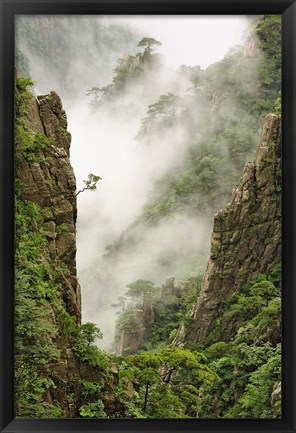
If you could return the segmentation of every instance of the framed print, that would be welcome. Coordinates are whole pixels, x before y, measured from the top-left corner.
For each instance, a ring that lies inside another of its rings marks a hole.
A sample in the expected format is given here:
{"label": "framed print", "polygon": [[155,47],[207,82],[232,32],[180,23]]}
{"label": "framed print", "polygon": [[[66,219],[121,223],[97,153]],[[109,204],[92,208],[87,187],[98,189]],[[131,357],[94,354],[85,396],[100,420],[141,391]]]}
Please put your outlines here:
{"label": "framed print", "polygon": [[1,1],[1,309],[1,432],[8,432],[208,432],[295,432],[295,193],[295,1],[136,1]]}

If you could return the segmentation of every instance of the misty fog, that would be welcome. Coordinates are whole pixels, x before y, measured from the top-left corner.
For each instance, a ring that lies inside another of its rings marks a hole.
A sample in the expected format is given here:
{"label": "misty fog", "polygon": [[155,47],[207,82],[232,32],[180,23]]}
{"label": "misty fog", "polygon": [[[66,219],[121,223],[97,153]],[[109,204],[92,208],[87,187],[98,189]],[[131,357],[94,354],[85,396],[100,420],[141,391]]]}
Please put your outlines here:
{"label": "misty fog", "polygon": [[[243,45],[247,30],[254,18],[241,16],[225,17],[83,17],[84,28],[78,36],[70,22],[78,17],[58,17],[57,29],[67,41],[60,41],[65,50],[65,65],[54,64],[51,70],[46,63],[40,62],[40,55],[22,41],[17,42],[30,61],[30,72],[35,84],[34,91],[38,94],[55,90],[62,98],[68,121],[68,129],[72,134],[71,160],[77,179],[77,189],[81,188],[89,172],[101,176],[95,192],[86,191],[78,195],[77,248],[78,277],[82,288],[82,322],[95,322],[102,331],[105,338],[98,344],[106,350],[111,350],[115,331],[116,312],[111,306],[127,290],[126,285],[138,279],[148,279],[160,287],[168,276],[174,276],[178,279],[202,273],[208,256],[213,219],[208,215],[196,216],[188,209],[149,227],[138,221],[147,202],[157,191],[156,181],[178,168],[185,157],[192,132],[177,125],[153,138],[153,145],[139,142],[135,138],[147,113],[148,105],[155,103],[161,95],[170,92],[184,96],[191,84],[176,71],[182,65],[207,67],[212,63],[221,60],[232,46]],[[113,70],[116,66],[117,59],[128,53],[134,54],[138,51],[137,44],[143,36],[152,37],[163,43],[156,51],[161,55],[158,68],[145,76],[141,82],[127,88],[118,100],[95,110],[91,104],[91,97],[86,96],[87,90],[95,86],[102,87],[112,82]],[[122,243],[129,235],[133,238],[127,247],[123,246],[113,258],[110,246]],[[191,121],[198,125],[201,107],[197,106],[191,113]],[[242,85],[248,86],[248,73],[241,77]],[[19,19],[18,26],[22,27],[22,22],[32,18],[23,16]],[[225,105],[228,110],[236,111],[229,100]],[[41,27],[44,17],[38,16]]]}

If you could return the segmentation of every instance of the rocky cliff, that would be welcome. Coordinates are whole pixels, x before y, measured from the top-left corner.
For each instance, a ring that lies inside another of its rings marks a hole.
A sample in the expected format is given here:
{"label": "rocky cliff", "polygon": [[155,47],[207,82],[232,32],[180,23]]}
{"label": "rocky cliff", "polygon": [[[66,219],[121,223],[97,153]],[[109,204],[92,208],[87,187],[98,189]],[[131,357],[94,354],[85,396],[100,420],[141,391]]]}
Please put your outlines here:
{"label": "rocky cliff", "polygon": [[[80,374],[81,366],[71,347],[70,334],[66,329],[66,320],[73,321],[78,328],[81,322],[81,297],[76,268],[76,217],[77,213],[75,176],[69,158],[71,136],[67,129],[67,118],[60,99],[55,92],[35,98],[23,88],[20,90],[16,89],[17,114],[16,133],[16,191],[18,205],[30,204],[30,209],[38,210],[38,218],[31,218],[27,211],[22,215],[17,207],[17,218],[31,219],[28,235],[34,238],[34,244],[25,238],[21,248],[26,248],[26,257],[22,258],[19,264],[16,260],[17,271],[27,275],[28,281],[32,280],[32,285],[36,284],[36,292],[34,298],[42,316],[42,310],[53,332],[44,335],[45,340],[51,341],[60,355],[49,363],[46,375],[52,379],[56,386],[48,388],[43,398],[48,403],[59,402],[65,417],[72,417],[75,413],[75,408],[69,397],[70,384],[73,377]],[[32,260],[36,260],[36,283]],[[23,234],[18,227],[17,238]],[[22,326],[21,322],[17,329],[21,332]],[[27,336],[21,334],[21,338],[25,340]],[[25,409],[19,409],[22,416]],[[29,253],[34,249],[38,253]],[[45,289],[41,289],[43,280]],[[44,368],[40,365],[40,372]],[[17,255],[22,252],[17,250]]]}
{"label": "rocky cliff", "polygon": [[[23,418],[70,418],[81,417],[85,407],[96,405],[96,416],[111,416],[120,405],[113,389],[116,384],[116,371],[107,370],[107,356],[94,345],[96,330],[94,324],[81,324],[81,297],[76,268],[76,222],[77,212],[75,175],[69,159],[71,136],[67,129],[67,119],[59,96],[54,91],[36,98],[26,89],[33,84],[28,78],[18,78],[16,86],[16,132],[15,136],[16,184],[16,362],[16,416]],[[115,385],[111,374],[115,374]]]}
{"label": "rocky cliff", "polygon": [[280,200],[281,180],[281,117],[270,113],[266,118],[263,127],[261,139],[254,162],[249,162],[246,166],[237,188],[233,191],[230,203],[215,215],[211,243],[211,253],[202,285],[200,294],[191,312],[191,322],[188,326],[182,325],[175,341],[176,345],[182,345],[186,342],[201,342],[208,336],[219,313],[223,301],[241,288],[244,283],[255,278],[261,273],[267,274],[281,259],[281,204]]}
{"label": "rocky cliff", "polygon": [[69,272],[64,273],[62,278],[63,296],[68,312],[75,315],[80,321],[81,315],[81,302],[80,287],[77,280],[76,263],[76,218],[77,214],[76,193],[76,182],[74,174],[69,158],[69,152],[71,136],[67,129],[67,122],[66,115],[59,97],[54,91],[48,95],[40,96],[36,99],[31,97],[26,103],[27,110],[25,120],[28,130],[35,136],[42,134],[50,140],[50,145],[37,150],[39,157],[37,161],[20,158],[17,164],[17,176],[18,184],[21,185],[19,197],[23,200],[29,200],[40,206],[48,214],[43,226],[47,229],[48,247],[52,257],[56,256],[66,265]]}
{"label": "rocky cliff", "polygon": [[154,321],[153,298],[151,294],[146,294],[144,300],[142,309],[134,309],[129,312],[127,323],[118,323],[116,327],[115,338],[115,353],[117,356],[133,354],[137,352],[144,338],[149,338],[150,328]]}

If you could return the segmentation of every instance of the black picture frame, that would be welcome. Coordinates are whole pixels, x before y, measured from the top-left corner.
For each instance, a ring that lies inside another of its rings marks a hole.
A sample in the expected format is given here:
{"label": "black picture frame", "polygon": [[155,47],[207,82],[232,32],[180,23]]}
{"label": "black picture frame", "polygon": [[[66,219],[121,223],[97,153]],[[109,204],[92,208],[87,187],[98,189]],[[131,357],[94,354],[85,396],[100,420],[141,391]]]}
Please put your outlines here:
{"label": "black picture frame", "polygon": [[[251,433],[274,432],[289,433],[296,432],[295,373],[296,358],[295,353],[295,315],[296,308],[295,283],[295,258],[296,232],[295,228],[296,208],[296,178],[295,174],[296,160],[296,136],[295,132],[296,118],[295,114],[296,98],[295,68],[296,58],[296,7],[295,0],[200,0],[189,0],[183,1],[169,0],[101,1],[97,0],[79,1],[32,0],[28,1],[0,0],[1,28],[1,151],[0,155],[1,167],[0,240],[1,304],[1,344],[0,353],[1,359],[0,430],[5,433],[20,432],[103,432],[117,433],[138,432],[154,433],[167,432],[238,432]],[[14,222],[14,149],[13,145],[14,133],[14,17],[18,14],[173,14],[179,15],[188,14],[282,14],[282,43],[283,65],[282,94],[283,98],[283,222],[282,229],[283,251],[282,255],[283,263],[283,412],[282,419],[242,419],[238,420],[224,419],[173,420],[159,419],[112,420],[104,419],[93,420],[67,419],[14,419]]]}

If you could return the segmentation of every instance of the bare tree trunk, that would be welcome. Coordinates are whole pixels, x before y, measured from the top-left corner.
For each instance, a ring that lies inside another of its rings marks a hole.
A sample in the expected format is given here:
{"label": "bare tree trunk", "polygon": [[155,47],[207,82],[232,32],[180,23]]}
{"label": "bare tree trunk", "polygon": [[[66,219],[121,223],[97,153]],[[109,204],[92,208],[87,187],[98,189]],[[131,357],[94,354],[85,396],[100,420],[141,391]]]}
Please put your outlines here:
{"label": "bare tree trunk", "polygon": [[145,396],[143,410],[145,414],[146,412],[148,399],[149,383],[146,383],[146,387]]}

